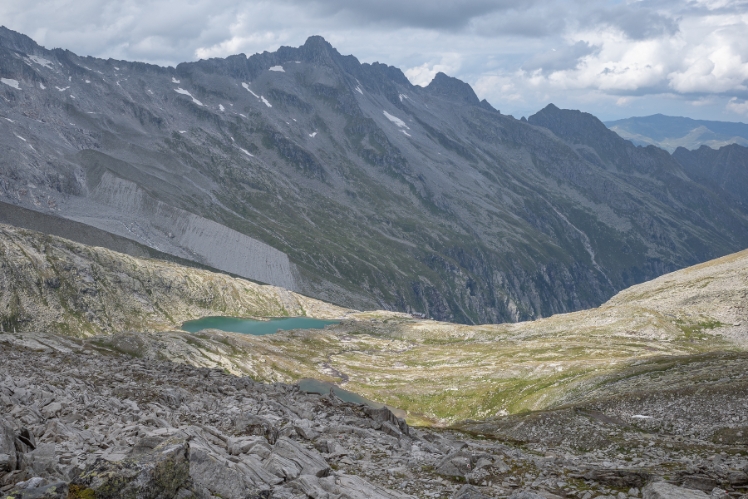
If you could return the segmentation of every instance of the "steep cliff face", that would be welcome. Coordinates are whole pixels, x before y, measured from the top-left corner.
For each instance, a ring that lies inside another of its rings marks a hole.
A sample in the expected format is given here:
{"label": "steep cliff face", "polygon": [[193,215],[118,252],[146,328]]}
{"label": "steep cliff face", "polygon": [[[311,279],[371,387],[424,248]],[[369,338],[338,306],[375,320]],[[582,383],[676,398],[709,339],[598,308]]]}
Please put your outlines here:
{"label": "steep cliff face", "polygon": [[728,195],[730,200],[734,203],[744,207],[748,206],[748,148],[734,144],[722,147],[717,150],[704,146],[696,150],[690,151],[681,147],[675,150],[672,157],[679,162],[690,178],[721,195]]}
{"label": "steep cliff face", "polygon": [[440,74],[427,88],[412,86],[399,69],[380,64],[362,64],[352,56],[343,56],[320,37],[311,37],[303,46],[250,56],[239,55],[163,68],[137,63],[80,57],[65,50],[48,51],[18,33],[0,31],[0,73],[9,83],[0,84],[0,145],[5,148],[0,163],[0,200],[80,221],[174,255],[355,308],[379,308],[420,312],[436,318],[468,323],[516,321],[598,305],[619,290],[668,271],[748,247],[748,218],[745,207],[693,180],[662,150],[633,148],[593,118],[549,108],[525,123],[499,113],[461,81]]}

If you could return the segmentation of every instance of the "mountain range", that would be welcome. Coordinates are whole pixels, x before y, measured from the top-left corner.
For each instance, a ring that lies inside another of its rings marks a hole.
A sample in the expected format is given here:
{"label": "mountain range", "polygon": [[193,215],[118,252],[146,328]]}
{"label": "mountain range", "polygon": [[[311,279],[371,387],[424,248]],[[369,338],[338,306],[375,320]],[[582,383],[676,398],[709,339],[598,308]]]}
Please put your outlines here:
{"label": "mountain range", "polygon": [[462,323],[519,321],[597,306],[622,289],[665,273],[748,247],[748,213],[744,147],[736,145],[714,151],[678,149],[673,155],[655,146],[638,147],[613,132],[591,114],[548,106],[525,121],[504,115],[479,98],[468,84],[441,73],[426,87],[413,86],[398,68],[341,55],[321,37],[310,37],[302,47],[179,64],[176,68],[80,56],[63,49],[46,50],[24,35],[1,28],[0,43],[0,201],[23,212],[17,218],[28,228],[68,226],[67,238],[104,246],[115,243],[136,252],[170,256],[352,308],[397,310]]}
{"label": "mountain range", "polygon": [[681,147],[692,150],[704,146],[716,149],[732,144],[748,146],[748,125],[740,122],[732,122],[701,120],[697,120],[685,117],[675,117],[656,114],[650,116],[630,118],[605,122],[606,126],[621,136],[637,145],[654,145],[672,152]]}

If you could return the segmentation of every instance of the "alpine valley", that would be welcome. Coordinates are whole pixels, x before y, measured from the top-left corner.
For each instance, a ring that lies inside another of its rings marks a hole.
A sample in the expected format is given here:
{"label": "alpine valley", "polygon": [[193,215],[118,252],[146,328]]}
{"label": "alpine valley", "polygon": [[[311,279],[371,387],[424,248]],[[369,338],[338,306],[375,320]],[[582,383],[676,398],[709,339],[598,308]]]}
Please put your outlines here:
{"label": "alpine valley", "polygon": [[[548,106],[525,120],[502,114],[461,81],[439,72],[427,87],[413,86],[398,68],[341,55],[321,37],[310,37],[302,47],[180,64],[175,68],[79,56],[63,49],[46,50],[24,35],[0,27],[0,496],[4,499],[628,499],[748,499],[748,149],[738,144],[692,150],[635,146],[590,114]],[[323,328],[290,330],[256,336],[209,329],[189,333],[184,322],[216,317],[249,319],[292,318],[333,322]]]}

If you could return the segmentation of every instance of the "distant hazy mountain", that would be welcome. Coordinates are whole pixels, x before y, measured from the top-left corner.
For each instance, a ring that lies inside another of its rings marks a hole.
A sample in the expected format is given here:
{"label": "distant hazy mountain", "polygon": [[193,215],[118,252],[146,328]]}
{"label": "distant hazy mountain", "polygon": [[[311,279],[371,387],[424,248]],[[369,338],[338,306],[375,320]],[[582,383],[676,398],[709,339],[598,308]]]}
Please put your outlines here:
{"label": "distant hazy mountain", "polygon": [[[341,55],[321,37],[312,37],[302,46],[249,56],[242,54],[167,67],[79,56],[63,49],[47,50],[21,34],[0,28],[0,201],[86,224],[168,254],[354,308],[381,308],[420,312],[436,318],[464,322],[494,322],[523,320],[598,305],[622,289],[667,272],[748,247],[748,209],[719,183],[696,180],[671,155],[655,147],[638,148],[614,133],[592,115],[549,106],[524,122],[504,115],[478,99],[468,84],[440,73],[426,88],[412,85],[398,68]],[[73,227],[63,236],[82,239]]]}
{"label": "distant hazy mountain", "polygon": [[630,118],[605,122],[605,125],[625,139],[630,140],[637,145],[654,145],[672,152],[678,147],[682,147],[692,150],[704,145],[717,149],[725,145],[734,144],[748,146],[748,124],[736,122],[729,122],[698,120],[684,117],[674,117],[657,114],[651,116]]}

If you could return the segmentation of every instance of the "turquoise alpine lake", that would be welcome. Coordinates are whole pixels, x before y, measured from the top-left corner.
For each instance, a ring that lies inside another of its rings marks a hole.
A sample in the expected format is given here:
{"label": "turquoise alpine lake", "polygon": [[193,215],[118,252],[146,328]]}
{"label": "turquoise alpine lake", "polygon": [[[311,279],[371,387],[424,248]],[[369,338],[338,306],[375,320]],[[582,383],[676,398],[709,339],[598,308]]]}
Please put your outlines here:
{"label": "turquoise alpine lake", "polygon": [[232,317],[205,317],[197,320],[188,321],[182,324],[181,328],[186,331],[192,333],[207,329],[215,329],[227,332],[231,332],[254,335],[262,335],[273,334],[281,330],[304,329],[321,329],[328,325],[340,323],[335,320],[326,320],[303,317],[274,318],[267,320],[257,320]]}

